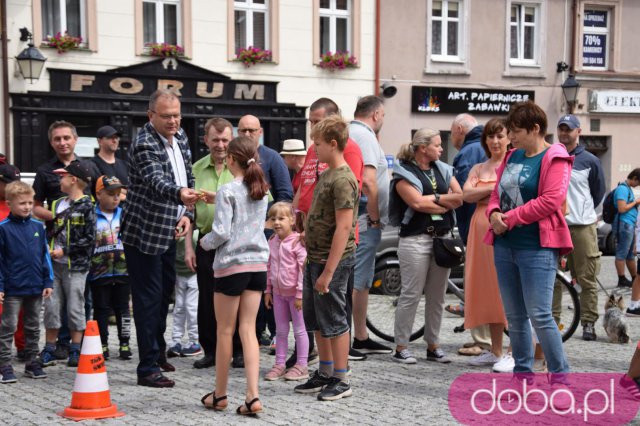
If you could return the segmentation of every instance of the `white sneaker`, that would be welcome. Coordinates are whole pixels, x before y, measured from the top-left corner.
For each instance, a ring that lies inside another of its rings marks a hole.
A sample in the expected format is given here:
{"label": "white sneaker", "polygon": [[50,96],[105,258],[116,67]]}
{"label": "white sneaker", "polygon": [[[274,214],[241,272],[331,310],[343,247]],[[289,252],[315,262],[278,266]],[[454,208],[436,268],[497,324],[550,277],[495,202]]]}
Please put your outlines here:
{"label": "white sneaker", "polygon": [[499,359],[490,351],[484,351],[479,355],[475,357],[468,361],[468,365],[473,366],[487,366],[495,364]]}
{"label": "white sneaker", "polygon": [[408,349],[403,349],[402,351],[398,352],[396,351],[393,357],[395,361],[407,364],[416,364],[417,360]]}
{"label": "white sneaker", "polygon": [[512,373],[515,365],[515,362],[512,356],[512,352],[508,352],[499,359],[495,363],[492,368],[492,371],[498,373]]}

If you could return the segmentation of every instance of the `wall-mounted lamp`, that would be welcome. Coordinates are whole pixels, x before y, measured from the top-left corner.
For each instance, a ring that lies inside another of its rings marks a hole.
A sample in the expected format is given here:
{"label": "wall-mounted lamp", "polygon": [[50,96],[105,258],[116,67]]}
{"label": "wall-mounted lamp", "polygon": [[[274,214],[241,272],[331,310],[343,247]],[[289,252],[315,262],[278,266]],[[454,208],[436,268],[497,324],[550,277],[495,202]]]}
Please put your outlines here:
{"label": "wall-mounted lamp", "polygon": [[389,82],[385,82],[380,86],[381,90],[381,93],[384,98],[390,98],[396,95],[397,91],[397,88],[393,84]]}
{"label": "wall-mounted lamp", "polygon": [[576,104],[578,92],[580,85],[575,78],[574,74],[570,74],[563,84],[561,86],[564,96],[569,108],[569,113],[573,112],[574,105]]}
{"label": "wall-mounted lamp", "polygon": [[47,58],[43,56],[41,52],[36,48],[32,42],[33,37],[31,32],[25,27],[20,29],[21,36],[19,41],[28,41],[28,46],[19,55],[15,57],[17,61],[20,73],[26,81],[28,78],[32,84],[35,79],[37,81],[40,77],[45,62]]}
{"label": "wall-mounted lamp", "polygon": [[562,61],[563,62],[558,62],[556,63],[557,69],[557,73],[560,73],[568,70],[570,67],[566,62]]}

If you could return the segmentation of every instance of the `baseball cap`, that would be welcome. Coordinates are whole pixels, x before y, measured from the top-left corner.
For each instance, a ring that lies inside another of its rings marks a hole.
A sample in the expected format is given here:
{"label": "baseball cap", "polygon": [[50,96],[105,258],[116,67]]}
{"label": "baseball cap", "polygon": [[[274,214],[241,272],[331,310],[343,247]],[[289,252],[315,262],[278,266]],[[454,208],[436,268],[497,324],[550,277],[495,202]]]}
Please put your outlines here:
{"label": "baseball cap", "polygon": [[53,173],[60,175],[65,175],[69,174],[78,178],[89,184],[90,184],[93,179],[92,175],[88,167],[80,161],[75,160],[77,161],[73,161],[68,165],[66,167],[53,170]]}
{"label": "baseball cap", "polygon": [[305,145],[303,141],[298,139],[288,139],[283,142],[283,148],[279,155],[293,155],[306,156],[307,152],[305,148]]}
{"label": "baseball cap", "polygon": [[121,137],[121,133],[119,132],[114,128],[111,126],[107,125],[99,128],[96,136],[98,139],[108,137],[117,136]]}
{"label": "baseball cap", "polygon": [[5,183],[9,183],[20,180],[21,176],[20,177],[20,172],[18,168],[12,165],[8,164],[0,164],[0,181]]}
{"label": "baseball cap", "polygon": [[569,128],[573,130],[573,129],[580,128],[580,122],[577,117],[572,114],[569,114],[562,116],[559,121],[557,127],[558,127],[563,124],[567,125]]}
{"label": "baseball cap", "polygon": [[97,179],[96,184],[95,192],[97,193],[103,189],[108,190],[112,190],[122,188],[126,188],[117,177],[113,176],[102,175]]}

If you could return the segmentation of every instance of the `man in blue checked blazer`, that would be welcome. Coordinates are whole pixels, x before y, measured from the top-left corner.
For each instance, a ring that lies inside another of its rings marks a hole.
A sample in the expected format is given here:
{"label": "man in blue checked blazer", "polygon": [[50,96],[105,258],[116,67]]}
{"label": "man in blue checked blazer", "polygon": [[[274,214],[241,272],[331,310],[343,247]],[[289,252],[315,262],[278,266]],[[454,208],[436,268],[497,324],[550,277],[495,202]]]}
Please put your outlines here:
{"label": "man in blue checked blazer", "polygon": [[170,298],[175,282],[175,238],[185,235],[193,218],[191,210],[198,198],[194,185],[188,139],[180,125],[181,115],[181,106],[177,95],[167,90],[158,90],[151,95],[148,110],[149,122],[141,129],[131,147],[129,154],[129,190],[124,210],[121,237],[123,243],[131,285],[133,306],[140,360],[137,368],[138,384],[151,387],[174,387],[174,382],[163,375],[160,370],[173,371],[173,367],[166,362],[164,333]]}

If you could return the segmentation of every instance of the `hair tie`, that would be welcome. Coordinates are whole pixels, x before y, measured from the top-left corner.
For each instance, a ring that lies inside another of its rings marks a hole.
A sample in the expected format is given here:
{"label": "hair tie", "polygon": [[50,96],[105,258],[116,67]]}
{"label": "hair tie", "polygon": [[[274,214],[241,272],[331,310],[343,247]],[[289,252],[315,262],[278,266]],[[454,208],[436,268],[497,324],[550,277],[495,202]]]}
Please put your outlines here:
{"label": "hair tie", "polygon": [[253,158],[252,158],[248,160],[246,164],[247,164],[248,167],[251,163],[255,163],[255,159]]}

